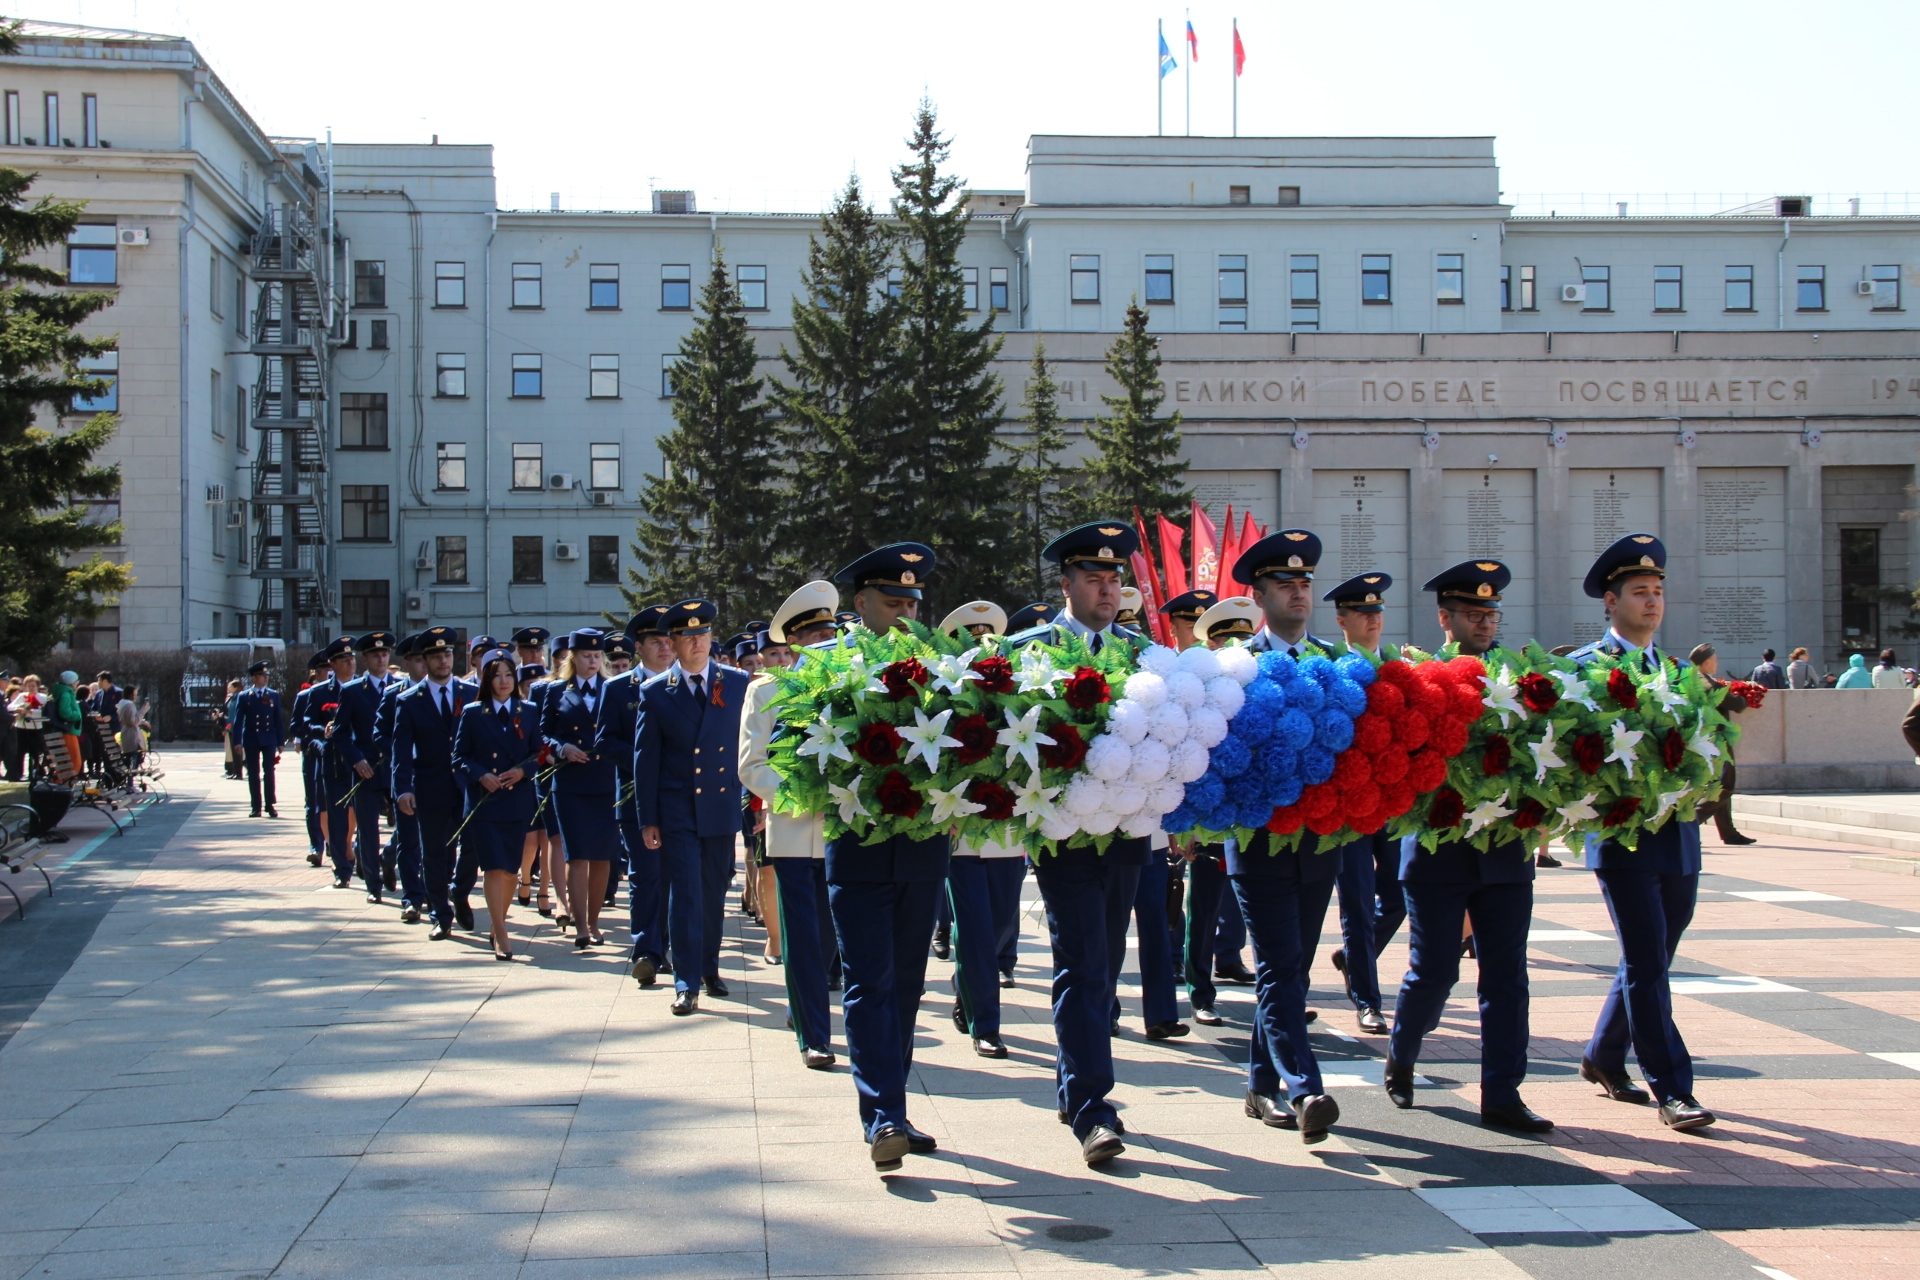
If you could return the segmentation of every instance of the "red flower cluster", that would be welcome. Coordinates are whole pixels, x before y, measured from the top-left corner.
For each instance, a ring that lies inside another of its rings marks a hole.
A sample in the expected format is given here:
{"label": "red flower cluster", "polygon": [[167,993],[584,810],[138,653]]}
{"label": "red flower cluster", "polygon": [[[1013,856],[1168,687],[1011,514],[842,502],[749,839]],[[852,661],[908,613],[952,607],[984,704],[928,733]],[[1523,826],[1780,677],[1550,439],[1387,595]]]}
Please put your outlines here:
{"label": "red flower cluster", "polygon": [[995,655],[976,660],[970,668],[981,677],[977,683],[982,692],[999,695],[1014,693],[1013,669],[1010,660],[1003,656]]}
{"label": "red flower cluster", "polygon": [[1428,824],[1433,827],[1443,829],[1458,826],[1465,816],[1464,799],[1452,787],[1443,787],[1436,794],[1429,811]]}
{"label": "red flower cluster", "polygon": [[897,770],[891,770],[883,777],[876,789],[876,795],[883,814],[911,819],[918,815],[924,800],[903,774]]}
{"label": "red flower cluster", "polygon": [[1604,740],[1597,734],[1588,733],[1578,736],[1572,741],[1571,748],[1574,762],[1584,773],[1591,775],[1597,772],[1604,762],[1606,752]]}
{"label": "red flower cluster", "polygon": [[924,686],[931,678],[930,671],[916,658],[908,658],[890,664],[881,671],[880,679],[886,686],[889,697],[895,701],[904,700],[917,695],[920,686]]}
{"label": "red flower cluster", "polygon": [[1087,756],[1087,745],[1077,727],[1070,722],[1060,721],[1044,728],[1044,734],[1054,740],[1054,746],[1039,746],[1038,753],[1043,767],[1052,769],[1076,770]]}
{"label": "red flower cluster", "polygon": [[1512,762],[1512,753],[1510,741],[1505,735],[1493,734],[1487,738],[1482,755],[1482,766],[1485,776],[1495,776],[1507,772]]}
{"label": "red flower cluster", "polygon": [[1539,673],[1530,673],[1521,677],[1518,683],[1522,701],[1529,710],[1538,713],[1548,712],[1560,701],[1561,695],[1558,687],[1552,679]]}
{"label": "red flower cluster", "polygon": [[[1745,703],[1747,708],[1757,709],[1762,705],[1767,691],[1765,687],[1753,682],[1735,679],[1727,683],[1724,701],[1737,698]],[[1729,712],[1737,712],[1741,708],[1733,707],[1726,707]]]}
{"label": "red flower cluster", "polygon": [[1014,796],[1010,790],[996,781],[986,778],[977,778],[968,786],[967,797],[970,801],[986,806],[980,817],[985,821],[992,822],[1007,821],[1013,817]]}
{"label": "red flower cluster", "polygon": [[1606,685],[1608,694],[1621,708],[1632,709],[1638,707],[1638,695],[1631,679],[1623,668],[1615,667],[1608,675]]}
{"label": "red flower cluster", "polygon": [[948,732],[961,743],[955,754],[962,765],[976,763],[990,756],[997,743],[997,735],[983,714],[975,713],[952,722]]}
{"label": "red flower cluster", "polygon": [[859,758],[870,765],[885,765],[897,763],[900,759],[904,740],[894,725],[886,722],[872,722],[862,726],[852,749]]}
{"label": "red flower cluster", "polygon": [[1684,739],[1677,728],[1668,730],[1660,743],[1663,766],[1670,771],[1678,768],[1684,759],[1687,746]]}
{"label": "red flower cluster", "polygon": [[1062,697],[1069,706],[1079,710],[1085,710],[1108,700],[1110,695],[1109,683],[1098,670],[1089,666],[1082,666],[1077,669],[1067,682]]}
{"label": "red flower cluster", "polygon": [[1632,818],[1642,802],[1639,796],[1628,796],[1617,799],[1608,809],[1602,818],[1603,825],[1607,827],[1619,826]]}
{"label": "red flower cluster", "polygon": [[1536,828],[1544,818],[1546,814],[1545,806],[1539,801],[1530,797],[1525,799],[1512,816],[1512,824],[1516,829],[1529,830]]}

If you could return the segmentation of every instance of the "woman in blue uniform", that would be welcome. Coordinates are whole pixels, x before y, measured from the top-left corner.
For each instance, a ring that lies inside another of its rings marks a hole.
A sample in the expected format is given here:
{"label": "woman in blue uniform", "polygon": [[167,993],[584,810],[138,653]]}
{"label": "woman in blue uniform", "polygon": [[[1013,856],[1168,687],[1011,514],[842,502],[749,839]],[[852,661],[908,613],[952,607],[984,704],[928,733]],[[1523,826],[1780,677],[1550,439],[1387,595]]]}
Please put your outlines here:
{"label": "woman in blue uniform", "polygon": [[574,631],[552,679],[542,686],[541,706],[546,745],[557,768],[551,779],[551,801],[559,822],[567,869],[568,893],[576,929],[575,948],[581,951],[604,941],[598,923],[612,866],[620,851],[620,836],[615,805],[617,780],[614,760],[595,751],[597,712],[607,684],[602,672],[603,636],[595,629]]}
{"label": "woman in blue uniform", "polygon": [[[552,870],[552,850],[543,825],[535,825],[527,832],[517,884],[517,899],[521,906],[530,906],[537,865],[539,889],[539,914],[544,917],[551,915],[552,909],[548,900],[549,886],[556,882]],[[549,670],[544,664],[521,662],[518,668],[518,692],[523,699],[533,700],[533,687],[546,679]]]}
{"label": "woman in blue uniform", "polygon": [[510,652],[498,649],[485,658],[479,672],[479,698],[461,711],[454,747],[454,767],[468,788],[466,842],[478,869],[482,871],[494,954],[499,961],[512,959],[506,923],[526,835],[536,809],[535,789],[531,781],[542,739],[538,706],[518,696],[516,660]]}

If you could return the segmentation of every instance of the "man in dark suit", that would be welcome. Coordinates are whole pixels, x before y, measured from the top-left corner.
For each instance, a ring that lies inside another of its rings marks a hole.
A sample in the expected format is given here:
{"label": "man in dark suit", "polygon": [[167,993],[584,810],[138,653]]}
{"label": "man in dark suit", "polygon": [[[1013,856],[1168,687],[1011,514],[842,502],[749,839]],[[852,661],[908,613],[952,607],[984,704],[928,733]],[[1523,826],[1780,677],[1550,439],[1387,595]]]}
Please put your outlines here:
{"label": "man in dark suit", "polygon": [[[661,881],[661,856],[658,848],[649,849],[642,838],[633,769],[641,685],[671,665],[671,659],[654,671],[640,664],[607,680],[597,713],[595,752],[615,761],[618,777],[616,812],[625,853],[629,891],[631,948],[630,972],[643,988],[652,986],[666,959]],[[664,619],[669,606],[657,605],[641,609],[628,622],[621,635],[637,656],[659,648],[650,642],[667,639]]]}
{"label": "man in dark suit", "polygon": [[[328,677],[316,686],[308,702],[303,740],[311,744],[318,757],[316,770],[323,813],[325,844],[333,872],[333,888],[349,888],[355,866],[348,807],[344,801],[358,775],[345,761],[347,732],[341,714],[341,692],[355,674],[354,637],[341,635],[323,649],[329,669]],[[340,747],[332,743],[336,734],[343,738]]]}
{"label": "man in dark suit", "polygon": [[325,649],[313,651],[309,658],[307,681],[295,695],[290,705],[287,727],[288,739],[300,752],[301,776],[306,826],[309,843],[307,861],[310,866],[319,867],[325,855],[324,808],[319,769],[320,755],[317,744],[309,738],[309,703],[328,670]]}
{"label": "man in dark suit", "polygon": [[275,773],[284,739],[279,694],[267,685],[271,664],[260,660],[250,665],[248,671],[250,686],[239,695],[236,717],[237,738],[243,750],[252,817],[261,817],[263,798],[267,815],[277,819]]}
{"label": "man in dark suit", "polygon": [[711,660],[712,625],[717,609],[709,601],[685,600],[670,606],[665,623],[677,658],[672,668],[642,684],[635,726],[634,764],[635,796],[644,849],[660,852],[668,881],[675,988],[672,1014],[684,1016],[696,1010],[699,990],[719,999],[730,994],[718,971],[726,887],[733,871],[740,791],[737,763],[740,718],[748,682],[745,674]]}
{"label": "man in dark suit", "polygon": [[[416,650],[421,637],[416,633],[401,638],[395,648],[395,657],[402,670],[394,673],[382,695],[376,715],[375,741],[379,768],[376,780],[384,792],[391,793],[392,749],[398,698],[425,677],[425,662]],[[402,923],[420,922],[426,905],[423,871],[423,855],[417,818],[394,807],[393,813],[394,833],[391,856],[397,872],[402,895]]]}
{"label": "man in dark suit", "polygon": [[456,856],[450,840],[461,821],[464,795],[453,765],[452,745],[460,712],[477,696],[471,684],[452,678],[454,635],[449,627],[427,627],[414,638],[414,650],[424,664],[424,678],[398,696],[394,708],[390,777],[397,810],[417,822],[420,840],[424,905],[433,920],[429,940],[446,940],[451,934],[455,916],[449,892]]}
{"label": "man in dark suit", "polygon": [[396,638],[390,632],[374,631],[359,637],[356,644],[363,670],[359,676],[344,683],[339,693],[339,711],[327,750],[340,761],[333,777],[347,780],[347,789],[339,795],[353,794],[354,853],[370,903],[383,902],[382,888],[397,886],[397,870],[383,867],[380,821],[384,798],[381,776],[383,762],[377,737],[379,704],[390,683],[389,663]]}

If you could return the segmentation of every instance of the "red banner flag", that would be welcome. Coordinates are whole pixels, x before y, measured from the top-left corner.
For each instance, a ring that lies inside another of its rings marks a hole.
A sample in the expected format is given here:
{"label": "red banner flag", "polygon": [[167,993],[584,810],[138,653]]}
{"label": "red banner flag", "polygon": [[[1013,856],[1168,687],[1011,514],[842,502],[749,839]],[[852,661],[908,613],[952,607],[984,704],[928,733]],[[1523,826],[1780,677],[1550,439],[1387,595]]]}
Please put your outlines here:
{"label": "red banner flag", "polygon": [[[1266,535],[1265,527],[1255,525],[1250,512],[1245,512],[1240,540],[1237,544],[1237,552],[1243,552]],[[1230,575],[1232,566],[1228,564],[1224,567]]]}
{"label": "red banner flag", "polygon": [[1136,584],[1142,595],[1142,609],[1146,631],[1157,643],[1166,644],[1168,620],[1158,611],[1167,598],[1160,574],[1154,563],[1144,520],[1137,506],[1134,510],[1134,520],[1139,540],[1139,550],[1132,554],[1131,561]]}
{"label": "red banner flag", "polygon": [[1192,504],[1190,516],[1190,580],[1193,589],[1215,590],[1218,576],[1217,529],[1196,499]]}
{"label": "red banner flag", "polygon": [[1162,514],[1156,513],[1156,526],[1166,592],[1169,600],[1184,594],[1190,589],[1182,551],[1185,533]]}
{"label": "red banner flag", "polygon": [[1219,594],[1223,596],[1232,594],[1235,585],[1231,577],[1231,570],[1238,553],[1239,541],[1233,508],[1230,502],[1226,507],[1218,553],[1218,568],[1217,581]]}
{"label": "red banner flag", "polygon": [[1246,55],[1242,41],[1237,29],[1237,18],[1233,28],[1234,72],[1236,79],[1242,74],[1246,59]]}

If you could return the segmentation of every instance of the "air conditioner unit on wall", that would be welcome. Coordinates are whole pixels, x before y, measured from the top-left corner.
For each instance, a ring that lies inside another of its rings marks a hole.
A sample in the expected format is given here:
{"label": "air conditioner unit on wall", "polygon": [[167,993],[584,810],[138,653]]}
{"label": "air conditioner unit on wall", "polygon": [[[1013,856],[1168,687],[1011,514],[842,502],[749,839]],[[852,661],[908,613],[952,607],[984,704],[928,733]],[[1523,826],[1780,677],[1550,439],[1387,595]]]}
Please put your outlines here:
{"label": "air conditioner unit on wall", "polygon": [[118,245],[122,247],[146,247],[150,244],[149,229],[142,227],[125,227],[117,229],[116,240]]}
{"label": "air conditioner unit on wall", "polygon": [[206,503],[215,504],[226,501],[226,486],[222,483],[215,482],[206,484]]}
{"label": "air conditioner unit on wall", "polygon": [[612,491],[602,490],[591,491],[590,498],[592,505],[599,506],[610,506],[614,504],[615,495]]}
{"label": "air conditioner unit on wall", "polygon": [[1864,279],[1856,282],[1856,295],[1866,297],[1873,296],[1876,291],[1876,282]]}
{"label": "air conditioner unit on wall", "polygon": [[554,556],[556,560],[569,561],[578,559],[579,554],[578,545],[574,543],[556,541],[554,545]]}
{"label": "air conditioner unit on wall", "polygon": [[547,489],[552,490],[567,490],[573,487],[574,480],[571,473],[555,472],[547,474]]}
{"label": "air conditioner unit on wall", "polygon": [[1587,290],[1584,284],[1562,285],[1560,298],[1563,303],[1580,303],[1584,304],[1587,300]]}
{"label": "air conditioner unit on wall", "polygon": [[424,556],[417,556],[414,560],[414,568],[418,571],[424,571],[434,569],[434,561],[432,557]]}

